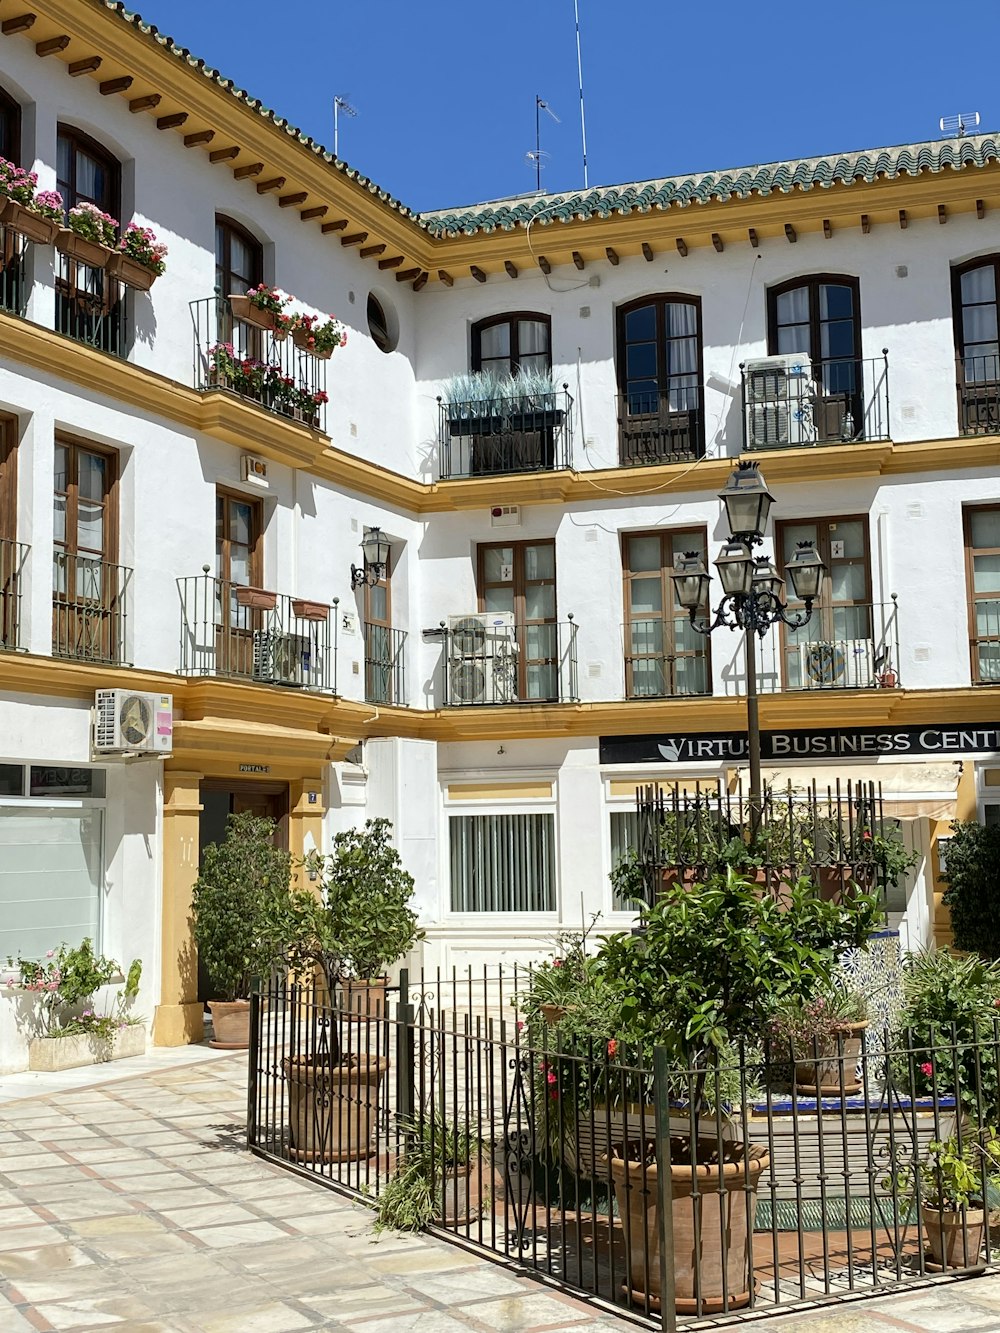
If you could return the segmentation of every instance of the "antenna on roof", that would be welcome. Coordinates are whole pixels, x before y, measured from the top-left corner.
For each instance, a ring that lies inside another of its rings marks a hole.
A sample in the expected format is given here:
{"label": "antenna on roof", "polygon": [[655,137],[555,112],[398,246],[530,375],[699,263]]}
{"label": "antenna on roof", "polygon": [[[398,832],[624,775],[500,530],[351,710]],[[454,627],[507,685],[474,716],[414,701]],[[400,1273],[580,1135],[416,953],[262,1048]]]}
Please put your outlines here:
{"label": "antenna on roof", "polygon": [[960,113],[954,116],[945,116],[940,118],[939,124],[942,134],[948,137],[963,137],[969,129],[975,130],[980,125],[980,114],[976,111],[965,113]]}
{"label": "antenna on roof", "polygon": [[585,117],[581,48],[579,9],[579,0],[574,0],[575,25],[579,91],[582,145],[583,177],[584,189],[588,189],[588,174]]}
{"label": "antenna on roof", "polygon": [[354,119],[358,114],[356,108],[351,105],[347,99],[349,94],[336,94],[333,100],[334,146],[334,156],[339,158],[339,116],[340,112]]}
{"label": "antenna on roof", "polygon": [[541,192],[541,173],[544,159],[549,157],[548,153],[542,151],[540,140],[540,111],[545,110],[550,117],[557,123],[561,123],[560,119],[545,100],[536,94],[535,101],[535,119],[536,123],[535,148],[533,152],[529,151],[525,156],[525,162],[534,163],[536,172],[536,189]]}

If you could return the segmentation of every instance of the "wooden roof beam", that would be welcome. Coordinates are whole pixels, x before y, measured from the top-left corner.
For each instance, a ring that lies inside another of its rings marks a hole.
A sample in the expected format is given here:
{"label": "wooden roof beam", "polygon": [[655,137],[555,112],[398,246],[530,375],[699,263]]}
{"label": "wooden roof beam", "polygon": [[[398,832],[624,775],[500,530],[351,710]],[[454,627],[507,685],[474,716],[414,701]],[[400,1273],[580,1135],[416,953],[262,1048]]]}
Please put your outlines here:
{"label": "wooden roof beam", "polygon": [[101,67],[102,61],[102,57],[94,55],[70,63],[67,67],[68,74],[72,77],[78,77],[88,73],[94,72]]}
{"label": "wooden roof beam", "polygon": [[868,214],[864,213],[861,216],[860,221],[862,233],[866,235],[870,234],[871,228],[870,218]]}
{"label": "wooden roof beam", "polygon": [[345,247],[351,247],[355,245],[360,245],[368,238],[368,231],[362,231],[341,237],[341,244]]}
{"label": "wooden roof beam", "polygon": [[833,234],[832,226],[829,219],[823,219],[823,233],[825,239],[831,239]]}
{"label": "wooden roof beam", "polygon": [[984,201],[981,199],[976,199],[976,211],[977,219],[982,220],[985,216],[985,210]]}
{"label": "wooden roof beam", "polygon": [[427,271],[422,271],[416,280],[412,283],[413,290],[416,292],[421,290],[426,284],[428,280],[429,274]]}
{"label": "wooden roof beam", "polygon": [[412,281],[419,277],[422,270],[418,267],[415,267],[397,272],[395,276],[397,282],[403,282]]}
{"label": "wooden roof beam", "polygon": [[686,243],[683,238],[679,237],[675,241],[678,252],[682,257],[686,257],[688,254],[688,248]]}
{"label": "wooden roof beam", "polygon": [[724,250],[724,244],[719,234],[714,231],[711,235],[712,242],[714,247],[717,252],[722,253]]}
{"label": "wooden roof beam", "polygon": [[507,273],[510,278],[515,279],[518,277],[518,270],[515,264],[508,259],[504,261],[504,266]]}
{"label": "wooden roof beam", "polygon": [[162,131],[179,127],[187,122],[190,113],[182,111],[158,117],[156,123],[156,128]]}
{"label": "wooden roof beam", "polygon": [[793,244],[797,242],[797,234],[793,225],[787,222],[784,226],[784,232],[789,243]]}
{"label": "wooden roof beam", "polygon": [[618,254],[612,246],[607,246],[605,252],[608,260],[612,266],[618,266],[620,261]]}
{"label": "wooden roof beam", "polygon": [[185,147],[193,147],[205,144],[211,142],[215,136],[215,131],[211,129],[206,129],[185,135],[183,141]]}
{"label": "wooden roof beam", "polygon": [[153,93],[145,96],[130,100],[129,105],[129,110],[131,114],[136,114],[156,108],[162,99],[161,94],[157,93]]}
{"label": "wooden roof beam", "polygon": [[485,283],[487,280],[487,276],[485,272],[476,265],[470,265],[470,275],[479,283]]}
{"label": "wooden roof beam", "polygon": [[103,81],[99,84],[99,91],[102,96],[111,96],[128,90],[131,86],[134,80],[133,76],[126,75]]}
{"label": "wooden roof beam", "polygon": [[300,216],[300,221],[310,221],[325,216],[329,210],[328,205],[318,205],[301,211]]}
{"label": "wooden roof beam", "polygon": [[647,262],[653,262],[654,258],[654,252],[651,245],[643,241],[641,246],[643,255]]}
{"label": "wooden roof beam", "polygon": [[0,25],[0,30],[5,35],[13,35],[26,31],[32,27],[36,21],[37,15],[33,13],[25,13],[18,16],[5,20]]}
{"label": "wooden roof beam", "polygon": [[282,175],[257,184],[256,188],[258,193],[262,195],[280,190],[286,184],[286,178]]}
{"label": "wooden roof beam", "polygon": [[368,258],[377,256],[383,254],[387,248],[386,243],[379,243],[364,247],[358,252],[361,258]]}
{"label": "wooden roof beam", "polygon": [[398,267],[404,261],[404,256],[400,255],[381,259],[378,262],[378,268],[383,271]]}
{"label": "wooden roof beam", "polygon": [[898,214],[899,222],[899,227],[903,230],[907,229],[908,223],[907,214],[905,209],[900,209]]}
{"label": "wooden roof beam", "polygon": [[342,230],[346,228],[348,224],[347,219],[340,219],[329,222],[323,224],[321,230],[323,234],[328,234]]}
{"label": "wooden roof beam", "polygon": [[945,204],[939,204],[937,208],[938,218],[939,224],[944,225],[947,221],[947,210]]}
{"label": "wooden roof beam", "polygon": [[551,273],[551,265],[548,259],[543,255],[538,255],[537,260],[538,266],[543,273],[547,275]]}
{"label": "wooden roof beam", "polygon": [[66,49],[69,44],[71,39],[69,35],[62,35],[38,42],[35,47],[36,55],[43,58]]}
{"label": "wooden roof beam", "polygon": [[242,180],[254,177],[260,174],[264,168],[264,162],[255,162],[238,167],[234,169],[233,173],[235,180]]}
{"label": "wooden roof beam", "polygon": [[582,256],[579,252],[574,250],[572,253],[573,264],[576,266],[578,270],[583,270],[585,266],[585,262]]}
{"label": "wooden roof beam", "polygon": [[453,287],[454,280],[452,276],[448,271],[439,268],[437,275],[440,282],[445,286],[449,288]]}
{"label": "wooden roof beam", "polygon": [[758,234],[755,228],[749,226],[748,231],[748,238],[752,248],[757,249],[759,248],[759,239]]}
{"label": "wooden roof beam", "polygon": [[308,191],[301,191],[279,197],[279,206],[282,208],[294,207],[306,202],[308,195]]}
{"label": "wooden roof beam", "polygon": [[222,149],[213,150],[209,155],[210,162],[214,164],[216,163],[233,160],[239,156],[241,150],[239,146],[233,146]]}

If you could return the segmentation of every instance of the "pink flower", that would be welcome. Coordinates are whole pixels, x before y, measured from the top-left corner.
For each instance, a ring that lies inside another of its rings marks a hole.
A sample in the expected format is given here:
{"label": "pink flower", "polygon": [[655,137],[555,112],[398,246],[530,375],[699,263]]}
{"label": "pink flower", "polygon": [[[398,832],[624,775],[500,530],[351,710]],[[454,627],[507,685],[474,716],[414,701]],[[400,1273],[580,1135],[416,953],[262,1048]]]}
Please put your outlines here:
{"label": "pink flower", "polygon": [[558,958],[553,960],[552,967],[561,967],[563,962],[564,961]]}
{"label": "pink flower", "polygon": [[53,950],[49,950],[46,954],[46,958],[50,958],[54,957],[55,951]]}
{"label": "pink flower", "polygon": [[610,1039],[607,1044],[607,1053],[610,1058],[614,1058],[617,1053],[618,1044],[616,1039]]}
{"label": "pink flower", "polygon": [[554,1071],[549,1071],[547,1075],[547,1082],[551,1085],[558,1083],[557,1076]]}
{"label": "pink flower", "polygon": [[519,1033],[523,1030],[525,1025],[523,1021],[518,1020],[516,1024],[516,1029]]}
{"label": "pink flower", "polygon": [[925,1062],[920,1065],[920,1069],[922,1073],[929,1077],[933,1075],[933,1065],[929,1062]]}
{"label": "pink flower", "polygon": [[558,1099],[559,1092],[557,1088],[553,1087],[549,1089],[549,1094],[550,1098],[554,1099]]}

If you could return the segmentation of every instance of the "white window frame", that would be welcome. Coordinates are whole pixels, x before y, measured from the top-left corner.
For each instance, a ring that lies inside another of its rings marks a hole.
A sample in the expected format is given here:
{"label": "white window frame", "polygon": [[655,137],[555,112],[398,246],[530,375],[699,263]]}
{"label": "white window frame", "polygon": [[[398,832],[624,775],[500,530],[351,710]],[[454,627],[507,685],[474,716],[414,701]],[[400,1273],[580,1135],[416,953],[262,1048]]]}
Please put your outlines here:
{"label": "white window frame", "polygon": [[[553,796],[527,799],[521,797],[510,801],[450,799],[448,795],[449,782],[491,781],[492,775],[463,774],[451,776],[443,785],[443,823],[440,847],[441,921],[450,926],[464,924],[472,928],[501,922],[506,926],[524,922],[535,928],[559,925],[562,896],[560,869],[560,831],[555,782],[550,775],[509,775],[512,781],[536,780],[540,782],[552,782]],[[522,912],[463,912],[452,909],[450,819],[454,815],[470,816],[531,815],[546,814],[553,816],[554,862],[554,909],[550,911]]]}

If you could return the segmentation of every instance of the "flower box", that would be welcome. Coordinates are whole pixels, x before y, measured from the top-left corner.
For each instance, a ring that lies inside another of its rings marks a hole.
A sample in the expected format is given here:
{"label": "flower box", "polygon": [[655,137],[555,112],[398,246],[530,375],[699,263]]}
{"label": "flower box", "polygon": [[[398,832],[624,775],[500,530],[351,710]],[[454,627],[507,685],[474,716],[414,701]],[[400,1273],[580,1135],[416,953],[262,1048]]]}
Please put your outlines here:
{"label": "flower box", "polygon": [[60,227],[54,240],[56,248],[68,256],[93,268],[104,269],[114,253],[110,248],[100,243],[86,239],[69,228]]}
{"label": "flower box", "polygon": [[322,622],[328,619],[330,608],[328,604],[299,599],[293,599],[291,603],[292,612],[295,617],[312,621]]}
{"label": "flower box", "polygon": [[0,223],[32,242],[49,245],[53,244],[61,228],[61,221],[43,215],[9,198],[7,198],[0,209]]}
{"label": "flower box", "polygon": [[141,291],[148,291],[151,287],[157,276],[152,270],[128,256],[120,252],[113,252],[108,260],[106,270],[110,276],[115,277],[126,285]]}
{"label": "flower box", "polygon": [[295,346],[320,360],[331,360],[334,348],[330,347],[324,350],[319,350],[309,345],[311,334],[306,330],[298,328],[293,330],[292,337]]}
{"label": "flower box", "polygon": [[239,320],[272,332],[276,340],[283,341],[288,337],[287,328],[279,326],[278,317],[275,313],[257,306],[245,295],[230,294],[228,298],[232,313]]}
{"label": "flower box", "polygon": [[250,586],[237,586],[235,590],[236,602],[240,606],[258,610],[272,610],[276,607],[277,593]]}
{"label": "flower box", "polygon": [[113,1040],[103,1039],[93,1033],[80,1034],[61,1037],[44,1037],[32,1039],[29,1046],[29,1071],[54,1072],[143,1055],[146,1049],[146,1029],[142,1023],[127,1025],[119,1030]]}

